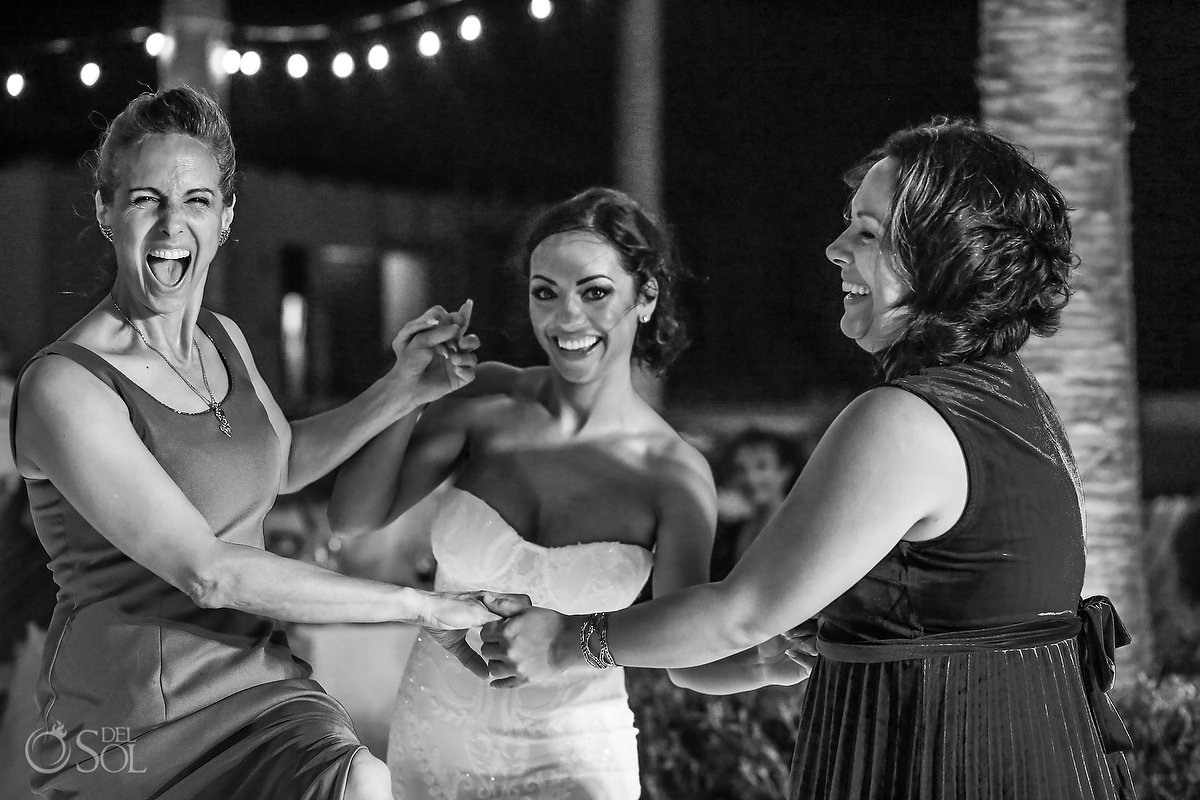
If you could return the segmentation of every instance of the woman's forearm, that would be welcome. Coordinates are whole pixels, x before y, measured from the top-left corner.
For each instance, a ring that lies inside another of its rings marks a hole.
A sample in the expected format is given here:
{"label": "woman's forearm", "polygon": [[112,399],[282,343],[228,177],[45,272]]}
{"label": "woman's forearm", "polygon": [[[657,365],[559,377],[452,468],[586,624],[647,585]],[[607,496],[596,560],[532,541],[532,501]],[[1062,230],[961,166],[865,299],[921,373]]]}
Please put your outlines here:
{"label": "woman's forearm", "polygon": [[284,493],[295,491],[333,470],[387,427],[420,408],[409,392],[399,391],[395,383],[386,376],[377,381],[356,397],[342,405],[314,416],[290,423],[291,439],[287,464],[287,478],[282,489]]}
{"label": "woman's forearm", "polygon": [[608,614],[607,643],[617,664],[636,667],[687,668],[718,661],[752,647],[779,631],[762,630],[752,614],[742,613],[750,598],[739,596],[727,582],[691,586],[657,599]]}
{"label": "woman's forearm", "polygon": [[400,621],[421,623],[428,611],[425,601],[427,594],[415,589],[346,576],[305,562],[289,559],[252,547],[221,542],[215,557],[199,580],[193,598],[201,607],[234,609],[291,622],[324,623],[356,623]]}
{"label": "woman's forearm", "polygon": [[355,535],[380,529],[390,522],[394,515],[395,501],[399,494],[399,482],[407,446],[419,416],[417,411],[405,416],[377,435],[351,456],[340,467],[328,506],[328,517],[332,530],[338,535]]}
{"label": "woman's forearm", "polygon": [[773,683],[762,668],[756,648],[749,648],[719,660],[693,667],[667,670],[671,681],[679,687],[710,695],[725,695],[754,690]]}

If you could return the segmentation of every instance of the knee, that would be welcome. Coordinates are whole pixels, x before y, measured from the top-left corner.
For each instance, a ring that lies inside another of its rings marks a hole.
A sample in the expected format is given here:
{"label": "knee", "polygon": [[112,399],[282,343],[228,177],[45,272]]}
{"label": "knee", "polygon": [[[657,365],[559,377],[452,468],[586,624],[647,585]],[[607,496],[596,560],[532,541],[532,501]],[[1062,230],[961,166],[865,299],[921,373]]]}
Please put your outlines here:
{"label": "knee", "polygon": [[356,754],[350,767],[344,800],[393,800],[390,772],[386,764],[363,749]]}

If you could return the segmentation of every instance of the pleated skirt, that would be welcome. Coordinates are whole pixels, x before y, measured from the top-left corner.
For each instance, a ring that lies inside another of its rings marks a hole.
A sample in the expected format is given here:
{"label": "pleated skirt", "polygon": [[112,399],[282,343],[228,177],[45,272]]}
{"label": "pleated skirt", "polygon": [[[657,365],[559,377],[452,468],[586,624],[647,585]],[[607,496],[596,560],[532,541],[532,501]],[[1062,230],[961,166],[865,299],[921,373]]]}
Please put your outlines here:
{"label": "pleated skirt", "polygon": [[1133,790],[1122,780],[1123,756],[1105,756],[1090,712],[1082,683],[1075,642],[1071,640],[1043,646],[871,663],[836,662],[822,657],[811,675],[804,703],[792,773],[792,800],[1132,800]]}

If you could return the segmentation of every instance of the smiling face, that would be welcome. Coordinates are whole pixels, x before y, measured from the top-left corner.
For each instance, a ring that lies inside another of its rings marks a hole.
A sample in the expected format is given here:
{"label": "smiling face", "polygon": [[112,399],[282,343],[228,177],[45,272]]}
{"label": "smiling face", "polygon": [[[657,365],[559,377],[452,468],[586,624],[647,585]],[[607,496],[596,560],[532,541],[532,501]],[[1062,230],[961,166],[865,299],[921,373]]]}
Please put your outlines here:
{"label": "smiling face", "polygon": [[906,293],[906,287],[887,256],[881,250],[884,222],[887,218],[896,182],[897,168],[892,158],[885,158],[870,168],[852,199],[846,229],[825,249],[828,259],[840,268],[844,300],[844,312],[840,323],[841,331],[868,352],[874,353],[885,349],[895,341],[904,322],[905,310],[898,305]]}
{"label": "smiling face", "polygon": [[194,138],[179,134],[155,134],[130,147],[120,162],[120,179],[108,204],[96,193],[96,209],[98,222],[112,228],[117,264],[117,280],[122,294],[132,293],[133,299],[159,312],[175,309],[202,292],[208,269],[217,250],[220,231],[233,221],[233,206],[224,206],[220,193],[220,171],[206,147]]}
{"label": "smiling face", "polygon": [[654,301],[639,297],[633,276],[624,269],[614,248],[596,235],[585,232],[569,231],[551,235],[538,244],[530,257],[529,310],[531,324],[539,343],[549,356],[551,366],[566,380],[573,383],[589,382],[615,368],[628,372],[639,317],[653,312]]}

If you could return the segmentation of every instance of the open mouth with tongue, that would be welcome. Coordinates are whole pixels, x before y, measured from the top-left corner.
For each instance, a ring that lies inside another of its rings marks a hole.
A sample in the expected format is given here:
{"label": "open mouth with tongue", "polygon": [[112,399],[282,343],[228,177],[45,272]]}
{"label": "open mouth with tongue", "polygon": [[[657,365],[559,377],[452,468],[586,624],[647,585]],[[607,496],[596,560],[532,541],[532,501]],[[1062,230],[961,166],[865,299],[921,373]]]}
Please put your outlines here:
{"label": "open mouth with tongue", "polygon": [[190,250],[178,248],[154,248],[147,253],[146,261],[155,278],[162,284],[168,286],[176,286],[182,281],[192,260],[192,255]]}

